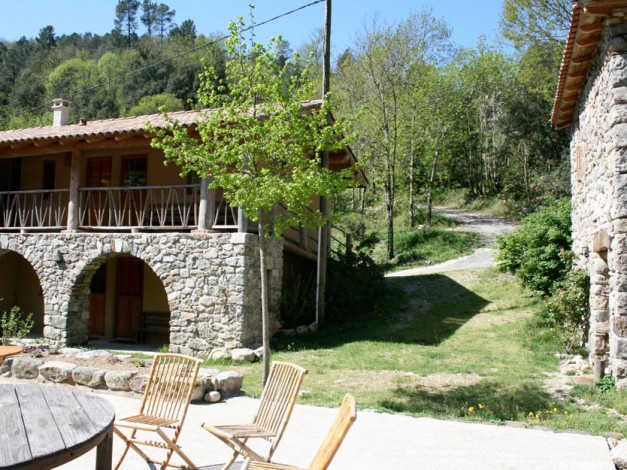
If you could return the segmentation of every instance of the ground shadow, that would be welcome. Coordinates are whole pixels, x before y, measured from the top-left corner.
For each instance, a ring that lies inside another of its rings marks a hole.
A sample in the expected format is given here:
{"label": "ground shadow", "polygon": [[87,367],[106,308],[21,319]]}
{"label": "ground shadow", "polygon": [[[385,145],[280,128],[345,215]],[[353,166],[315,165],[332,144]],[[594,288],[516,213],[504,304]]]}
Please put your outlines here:
{"label": "ground shadow", "polygon": [[[385,290],[374,312],[368,315],[357,316],[334,324],[327,324],[314,334],[306,334],[298,337],[298,346],[304,348],[333,347],[356,341],[373,341],[429,345],[438,345],[452,335],[462,326],[480,312],[489,302],[447,276],[442,274],[427,275],[385,279]],[[294,338],[277,336],[273,341],[273,349],[277,351],[293,348]]]}
{"label": "ground shadow", "polygon": [[499,383],[484,380],[478,383],[447,390],[428,390],[417,386],[397,388],[392,395],[381,400],[379,404],[381,409],[397,413],[403,413],[422,414],[430,416],[447,416],[452,418],[473,416],[480,419],[504,421],[519,421],[527,416],[540,410],[550,410],[554,408],[554,400],[537,384],[524,383],[506,386]]}

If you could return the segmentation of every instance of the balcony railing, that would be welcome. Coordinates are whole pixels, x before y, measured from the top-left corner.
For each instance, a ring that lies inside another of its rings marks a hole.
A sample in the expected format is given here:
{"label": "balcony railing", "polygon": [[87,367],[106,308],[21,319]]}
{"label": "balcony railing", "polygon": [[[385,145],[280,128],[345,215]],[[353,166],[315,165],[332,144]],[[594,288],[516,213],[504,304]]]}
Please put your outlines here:
{"label": "balcony railing", "polygon": [[193,229],[198,227],[200,185],[177,185],[175,186],[111,187],[79,188],[80,197],[79,208],[79,229],[182,229]]}
{"label": "balcony railing", "polygon": [[[198,229],[201,215],[201,185],[78,188],[76,229],[94,231],[141,230],[184,231]],[[0,192],[0,231],[38,230],[59,231],[68,229],[70,189]],[[229,205],[224,198],[205,205],[210,213],[206,214],[204,228],[231,231],[241,229],[239,225],[239,210]],[[308,252],[317,252],[317,229],[301,227],[284,230],[284,237],[287,242]]]}
{"label": "balcony railing", "polygon": [[59,230],[67,227],[67,222],[69,195],[69,190],[38,190],[34,191],[0,192],[0,222],[2,229],[15,230],[23,230],[44,229]]}

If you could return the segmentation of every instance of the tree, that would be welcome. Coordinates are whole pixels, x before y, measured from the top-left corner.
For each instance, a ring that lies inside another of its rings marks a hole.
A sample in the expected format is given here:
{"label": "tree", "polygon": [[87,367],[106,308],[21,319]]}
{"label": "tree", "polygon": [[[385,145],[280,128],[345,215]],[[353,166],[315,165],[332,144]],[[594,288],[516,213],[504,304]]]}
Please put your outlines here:
{"label": "tree", "polygon": [[[266,238],[271,235],[279,236],[286,227],[298,225],[323,225],[326,221],[323,213],[308,210],[313,196],[330,197],[335,190],[355,185],[352,170],[337,173],[320,166],[320,152],[337,151],[346,146],[346,124],[341,120],[328,122],[328,100],[320,106],[303,106],[303,100],[311,98],[312,86],[306,79],[310,71],[305,67],[301,76],[288,81],[284,78],[291,72],[289,60],[281,66],[277,58],[280,53],[281,38],[275,38],[270,49],[256,43],[248,48],[243,38],[244,23],[241,18],[229,26],[230,36],[226,44],[228,59],[224,80],[217,79],[214,69],[205,70],[201,78],[200,105],[209,109],[197,123],[198,140],[189,136],[187,130],[172,122],[166,131],[157,131],[153,146],[162,149],[167,160],[181,166],[185,172],[193,171],[202,177],[211,178],[210,187],[223,188],[225,197],[231,205],[240,207],[246,217],[258,224],[264,354],[264,382],[269,372],[270,351],[269,346],[270,331],[266,261]],[[215,79],[219,84],[218,89],[214,87]]]}
{"label": "tree", "polygon": [[187,19],[177,26],[173,27],[170,31],[169,36],[172,38],[180,38],[188,44],[193,44],[197,37],[197,30],[194,21],[190,19]]}
{"label": "tree", "polygon": [[501,18],[501,30],[505,38],[511,40],[516,47],[520,49],[535,43],[556,43],[561,46],[566,39],[569,30],[573,0],[504,0]]}
{"label": "tree", "polygon": [[176,11],[174,10],[170,10],[169,6],[162,3],[155,7],[155,24],[161,40],[163,40],[173,25],[173,21]]}
{"label": "tree", "polygon": [[128,116],[134,116],[152,114],[162,112],[170,112],[182,110],[184,107],[182,100],[171,94],[167,93],[161,93],[161,94],[146,96],[142,97],[137,104],[130,109],[127,113]]}
{"label": "tree", "polygon": [[153,28],[155,24],[156,18],[156,14],[157,4],[150,0],[143,0],[142,5],[142,14],[140,19],[142,23],[146,28],[148,36],[152,36],[153,32]]}
{"label": "tree", "polygon": [[140,4],[139,0],[119,0],[119,1],[116,7],[116,18],[114,21],[115,27],[120,33],[125,35],[127,39],[128,48],[132,47],[133,38],[137,36],[136,32],[137,30],[137,23],[136,18]]}
{"label": "tree", "polygon": [[449,52],[450,31],[443,21],[433,17],[430,11],[424,10],[393,26],[382,26],[375,24],[360,35],[356,48],[351,57],[344,55],[338,72],[337,87],[340,91],[345,111],[359,117],[356,123],[359,136],[356,145],[370,171],[374,183],[383,187],[387,225],[387,258],[391,260],[394,256],[394,221],[398,172],[409,162],[404,141],[405,121],[411,101],[407,98],[412,92],[416,78],[414,72],[420,69],[415,66],[420,63],[432,64],[437,63]]}
{"label": "tree", "polygon": [[39,35],[36,40],[40,47],[47,50],[52,49],[57,43],[58,39],[55,34],[54,27],[49,25],[40,30]]}

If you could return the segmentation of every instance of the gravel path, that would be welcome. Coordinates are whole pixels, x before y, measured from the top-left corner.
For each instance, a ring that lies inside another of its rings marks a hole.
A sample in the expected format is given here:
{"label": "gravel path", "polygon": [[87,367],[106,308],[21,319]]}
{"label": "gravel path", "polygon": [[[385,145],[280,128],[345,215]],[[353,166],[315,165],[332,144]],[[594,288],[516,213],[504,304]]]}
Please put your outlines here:
{"label": "gravel path", "polygon": [[386,277],[402,277],[445,272],[449,271],[480,268],[495,266],[494,258],[496,251],[493,247],[498,235],[511,231],[515,228],[515,224],[505,219],[443,207],[434,207],[434,212],[457,220],[461,224],[454,230],[459,230],[478,233],[483,241],[487,246],[478,249],[470,255],[430,266],[408,269],[387,274]]}

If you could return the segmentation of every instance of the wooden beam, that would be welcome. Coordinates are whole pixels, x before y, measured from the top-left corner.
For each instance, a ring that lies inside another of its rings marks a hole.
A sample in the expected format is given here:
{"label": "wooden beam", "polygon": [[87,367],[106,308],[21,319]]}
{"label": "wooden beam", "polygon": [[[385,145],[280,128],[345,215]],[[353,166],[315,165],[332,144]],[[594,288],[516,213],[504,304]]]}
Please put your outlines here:
{"label": "wooden beam", "polygon": [[37,141],[33,142],[33,145],[38,148],[48,147],[54,143],[54,141],[48,140],[46,141]]}
{"label": "wooden beam", "polygon": [[609,16],[613,12],[614,8],[613,6],[602,6],[592,5],[588,5],[584,7],[584,13],[593,16]]}
{"label": "wooden beam", "polygon": [[580,56],[571,58],[571,63],[575,65],[581,65],[585,64],[587,65],[592,59],[592,55],[583,55],[585,56]]}
{"label": "wooden beam", "polygon": [[90,144],[94,144],[102,141],[106,139],[106,137],[102,136],[98,136],[96,137],[90,137],[85,139],[85,143],[86,142]]}
{"label": "wooden beam", "polygon": [[129,139],[136,136],[136,135],[128,133],[130,134],[115,135],[114,137],[113,137],[115,141],[121,142]]}
{"label": "wooden beam", "polygon": [[562,102],[565,103],[575,103],[578,101],[579,95],[580,94],[573,94],[571,95],[566,97],[562,97]]}
{"label": "wooden beam", "polygon": [[588,67],[583,67],[578,70],[567,74],[567,77],[572,79],[576,79],[583,78],[587,75],[588,71]]}
{"label": "wooden beam", "polygon": [[596,33],[600,32],[603,28],[603,22],[601,21],[596,21],[594,22],[589,24],[583,25],[579,27],[579,31],[583,33]]}
{"label": "wooden beam", "polygon": [[586,38],[576,39],[575,42],[579,47],[581,47],[596,46],[600,40],[600,35],[594,35]]}
{"label": "wooden beam", "polygon": [[583,86],[579,83],[573,83],[575,84],[570,84],[565,87],[564,90],[564,94],[568,93],[572,93],[574,92],[578,93],[582,87]]}

